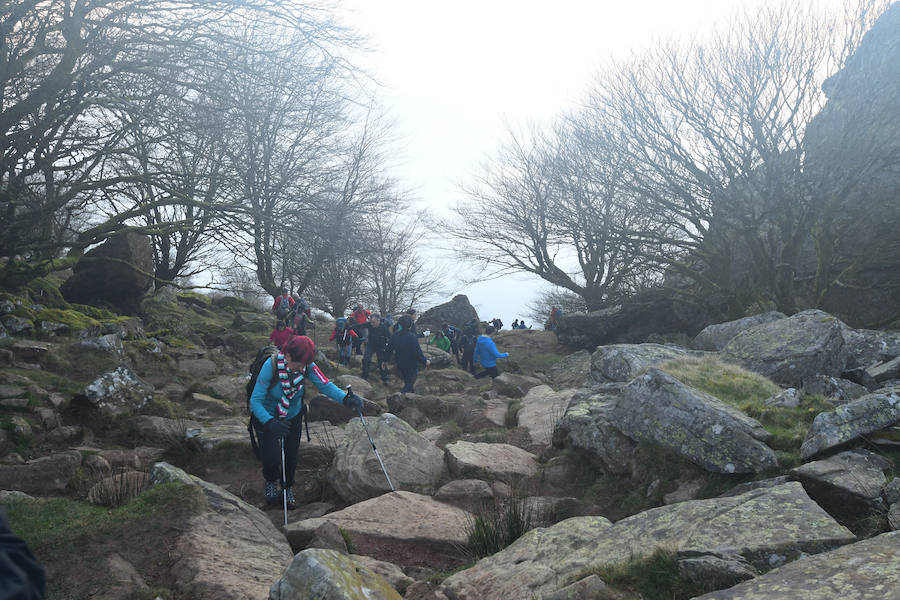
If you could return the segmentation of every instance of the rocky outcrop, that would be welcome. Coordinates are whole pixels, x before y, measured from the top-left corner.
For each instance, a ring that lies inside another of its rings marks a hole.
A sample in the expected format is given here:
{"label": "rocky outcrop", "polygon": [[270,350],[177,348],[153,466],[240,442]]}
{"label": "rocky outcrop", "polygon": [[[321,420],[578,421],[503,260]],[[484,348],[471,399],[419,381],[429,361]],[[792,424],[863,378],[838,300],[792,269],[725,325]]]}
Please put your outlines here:
{"label": "rocky outcrop", "polygon": [[446,579],[438,591],[449,598],[491,600],[544,597],[592,570],[634,557],[647,556],[661,548],[673,550],[681,557],[696,557],[726,551],[740,557],[756,568],[768,569],[808,553],[821,552],[856,540],[850,532],[836,522],[807,496],[799,483],[789,483],[772,489],[756,490],[736,497],[689,501],[643,512],[613,524],[601,517],[577,517],[563,521],[549,528],[532,530],[504,550]]}
{"label": "rocky outcrop", "polygon": [[530,389],[521,401],[521,406],[516,416],[518,426],[526,429],[533,443],[537,445],[549,446],[552,442],[553,429],[562,418],[576,390],[572,389],[557,392],[545,384]]}
{"label": "rocky outcrop", "polygon": [[315,548],[302,551],[296,554],[281,578],[272,585],[268,595],[269,600],[294,600],[300,598],[314,598],[318,600],[347,600],[357,598],[369,600],[401,600],[400,594],[389,585],[387,581],[356,559],[336,551]]}
{"label": "rocky outcrop", "polygon": [[447,445],[444,450],[446,462],[452,475],[459,478],[479,478],[491,481],[499,480],[511,484],[534,477],[538,470],[537,456],[509,444],[489,443],[478,443],[459,441]]}
{"label": "rocky outcrop", "polygon": [[801,457],[808,458],[830,449],[837,447],[900,422],[900,392],[889,390],[883,390],[860,398],[828,412],[821,413],[816,416],[804,442],[801,447]]}
{"label": "rocky outcrop", "polygon": [[[419,434],[406,422],[390,413],[385,413],[376,420],[367,418],[366,425],[395,489],[431,494],[435,491],[437,482],[445,471],[443,452]],[[359,418],[355,418],[345,427],[345,439],[336,450],[333,464],[327,473],[328,481],[335,491],[347,502],[357,502],[380,495],[391,490],[387,480]]]}
{"label": "rocky outcrop", "polygon": [[584,390],[577,392],[570,402],[569,406],[553,431],[553,446],[559,448],[573,448],[607,473],[625,474],[631,471],[631,457],[636,445],[634,441],[622,434],[612,422],[612,412],[621,390],[620,386],[616,385],[607,390],[593,391]]}
{"label": "rocky outcrop", "polygon": [[766,574],[728,589],[703,595],[697,600],[826,600],[843,599],[847,600],[892,598],[900,587],[900,532],[891,532],[821,554],[805,557],[770,571]]}
{"label": "rocky outcrop", "polygon": [[73,303],[95,305],[109,304],[115,307],[118,312],[131,315],[138,312],[144,295],[152,286],[151,274],[154,270],[151,240],[149,236],[133,233],[124,233],[111,238],[99,246],[87,252],[74,268],[74,274],[61,285],[60,291],[66,300]]}
{"label": "rocky outcrop", "polygon": [[75,398],[99,410],[105,417],[114,417],[133,414],[144,406],[153,398],[154,388],[139,378],[131,369],[124,365],[120,365],[115,370],[108,372],[84,388]]}
{"label": "rocky outcrop", "polygon": [[153,484],[175,481],[199,487],[206,499],[208,510],[190,518],[188,526],[178,537],[175,546],[169,550],[173,562],[169,569],[181,596],[203,600],[221,599],[224,590],[228,590],[228,597],[261,598],[266,596],[273,581],[277,580],[291,560],[291,550],[284,538],[262,511],[250,505],[216,485],[201,480],[165,463],[158,463],[151,469],[150,478]]}
{"label": "rocky outcrop", "polygon": [[461,330],[472,319],[479,320],[477,312],[466,296],[461,294],[455,296],[449,302],[430,308],[421,314],[417,321],[417,330],[422,331],[426,329],[437,331],[444,322]]}
{"label": "rocky outcrop", "polygon": [[620,344],[600,347],[592,354],[591,363],[591,378],[598,382],[628,382],[642,371],[650,367],[655,366],[666,361],[683,357],[693,353],[680,347],[655,344]]}
{"label": "rocky outcrop", "polygon": [[778,465],[774,452],[764,442],[772,437],[759,422],[728,406],[716,398],[687,386],[660,370],[652,368],[626,386],[608,414],[611,423],[623,434],[636,441],[652,442],[673,451],[709,471],[723,473],[754,473]]}
{"label": "rocky outcrop", "polygon": [[698,350],[711,351],[721,351],[727,344],[732,339],[740,333],[752,327],[786,318],[783,313],[773,311],[746,317],[732,321],[707,326],[693,340],[692,347]]}
{"label": "rocky outcrop", "polygon": [[359,553],[403,566],[426,566],[432,568],[442,568],[461,564],[465,559],[461,550],[466,542],[466,528],[471,518],[470,513],[423,495],[402,491],[398,491],[360,502],[342,510],[326,514],[322,517],[289,524],[286,528],[287,537],[295,552],[299,552],[311,537],[311,533],[326,522],[334,522],[348,535]]}
{"label": "rocky outcrop", "polygon": [[845,368],[847,359],[843,335],[846,325],[836,318],[819,310],[807,310],[790,317],[751,327],[734,337],[722,350],[721,358],[769,378],[778,383],[797,386],[818,375],[840,377]]}
{"label": "rocky outcrop", "polygon": [[444,485],[435,493],[434,498],[470,512],[477,512],[486,505],[493,502],[494,494],[490,485],[485,481],[478,479],[464,479],[452,481]]}
{"label": "rocky outcrop", "polygon": [[845,379],[821,375],[808,380],[803,389],[804,394],[816,394],[825,396],[835,404],[845,404],[870,393],[867,388],[852,381]]}

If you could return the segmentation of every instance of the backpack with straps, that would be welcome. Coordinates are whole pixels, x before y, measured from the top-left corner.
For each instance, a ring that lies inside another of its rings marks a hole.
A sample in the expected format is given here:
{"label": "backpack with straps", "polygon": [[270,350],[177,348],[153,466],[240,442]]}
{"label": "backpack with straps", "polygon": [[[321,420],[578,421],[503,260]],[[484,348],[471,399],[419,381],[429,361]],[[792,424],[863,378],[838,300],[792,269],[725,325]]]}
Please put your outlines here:
{"label": "backpack with straps", "polygon": [[278,306],[276,312],[276,316],[280,319],[285,319],[291,311],[291,307],[290,303],[289,296],[283,294],[280,298]]}
{"label": "backpack with straps", "polygon": [[[250,400],[260,373],[267,360],[271,359],[271,366],[272,372],[271,381],[267,393],[279,382],[276,357],[279,351],[275,345],[267,345],[259,350],[249,367],[249,377],[246,387],[246,409],[249,415],[248,428],[252,448],[257,458],[261,460],[261,454],[252,423],[253,416],[250,407]],[[301,420],[301,429],[304,419],[306,422],[307,439],[310,441],[306,406],[303,402],[299,416]]]}

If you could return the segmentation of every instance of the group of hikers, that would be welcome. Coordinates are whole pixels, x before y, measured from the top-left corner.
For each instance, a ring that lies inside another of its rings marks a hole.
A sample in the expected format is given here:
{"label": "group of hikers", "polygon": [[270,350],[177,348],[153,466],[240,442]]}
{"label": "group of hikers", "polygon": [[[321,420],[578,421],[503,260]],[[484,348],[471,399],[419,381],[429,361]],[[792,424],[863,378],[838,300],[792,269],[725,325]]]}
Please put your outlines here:
{"label": "group of hikers", "polygon": [[[284,287],[271,306],[277,320],[269,340],[276,349],[267,356],[258,356],[251,369],[251,380],[248,384],[248,401],[252,419],[248,428],[263,467],[265,501],[274,505],[281,499],[287,509],[297,505],[293,490],[302,420],[306,409],[303,400],[306,382],[310,381],[325,396],[354,410],[362,416],[363,400],[348,389],[346,393],[329,380],[315,364],[315,344],[306,334],[308,329],[315,328],[310,304],[302,298],[296,298]],[[358,304],[349,315],[337,318],[329,340],[336,345],[339,363],[349,367],[352,354],[362,355],[362,379],[368,379],[374,358],[381,381],[387,384],[390,379],[388,364],[393,358],[403,383],[402,393],[413,393],[420,365],[427,367],[430,363],[421,347],[416,326],[417,312],[412,308],[394,321],[393,315],[373,313]],[[445,322],[426,342],[453,355],[461,366],[478,378],[498,376],[497,358],[508,357],[508,353],[501,353],[491,337],[503,324],[497,318],[481,332],[481,324],[474,317],[460,329]]]}

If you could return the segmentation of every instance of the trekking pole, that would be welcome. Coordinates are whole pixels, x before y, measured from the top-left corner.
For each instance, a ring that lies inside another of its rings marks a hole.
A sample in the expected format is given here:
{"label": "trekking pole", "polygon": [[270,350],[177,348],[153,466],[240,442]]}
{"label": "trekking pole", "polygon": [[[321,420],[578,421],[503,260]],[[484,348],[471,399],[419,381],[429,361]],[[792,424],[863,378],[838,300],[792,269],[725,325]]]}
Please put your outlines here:
{"label": "trekking pole", "polygon": [[283,499],[284,525],[286,527],[288,523],[288,515],[286,477],[285,452],[284,445],[284,437],[280,438],[281,446],[281,455],[282,477]]}
{"label": "trekking pole", "polygon": [[[391,481],[381,457],[371,436],[367,427],[366,421],[360,409],[356,408],[357,412],[361,420],[363,426],[374,452],[392,492],[396,491]],[[351,386],[347,385],[347,396],[351,396]]]}

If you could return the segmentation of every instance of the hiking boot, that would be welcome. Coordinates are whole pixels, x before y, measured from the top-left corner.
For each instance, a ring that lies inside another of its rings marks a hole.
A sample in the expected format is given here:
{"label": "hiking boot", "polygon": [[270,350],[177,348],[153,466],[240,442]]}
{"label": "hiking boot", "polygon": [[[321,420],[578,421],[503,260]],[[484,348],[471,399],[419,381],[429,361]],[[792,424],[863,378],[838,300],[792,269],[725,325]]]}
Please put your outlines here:
{"label": "hiking boot", "polygon": [[268,504],[273,505],[278,503],[280,499],[278,488],[278,482],[272,481],[265,481],[264,492],[265,499]]}
{"label": "hiking boot", "polygon": [[287,508],[291,510],[297,508],[297,504],[295,496],[294,497],[293,487],[289,487],[285,489],[287,500]]}

